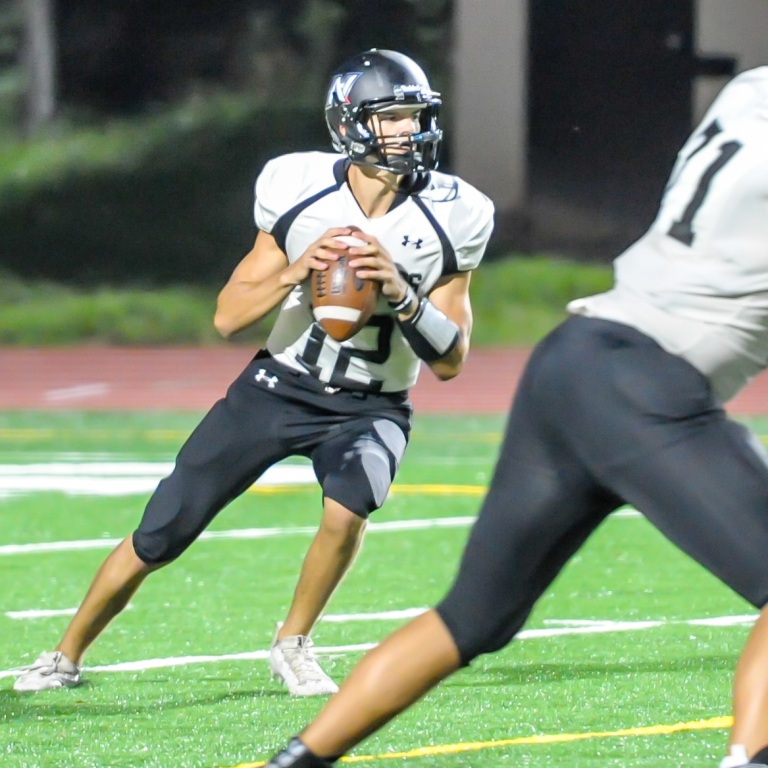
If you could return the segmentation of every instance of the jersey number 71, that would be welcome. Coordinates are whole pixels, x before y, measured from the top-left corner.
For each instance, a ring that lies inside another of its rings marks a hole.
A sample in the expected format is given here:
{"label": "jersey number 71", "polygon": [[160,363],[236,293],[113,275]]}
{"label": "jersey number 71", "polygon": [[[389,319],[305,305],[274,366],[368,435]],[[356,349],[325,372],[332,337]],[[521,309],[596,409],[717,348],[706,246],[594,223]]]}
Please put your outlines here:
{"label": "jersey number 71", "polygon": [[[668,235],[688,246],[692,246],[695,236],[693,225],[694,217],[703,203],[715,176],[733,157],[743,145],[737,141],[729,141],[721,144],[718,149],[718,154],[706,168],[700,177],[694,193],[680,218],[674,221],[667,232]],[[702,133],[703,141],[685,160],[682,167],[690,161],[692,157],[705,148],[723,130],[715,119]]]}

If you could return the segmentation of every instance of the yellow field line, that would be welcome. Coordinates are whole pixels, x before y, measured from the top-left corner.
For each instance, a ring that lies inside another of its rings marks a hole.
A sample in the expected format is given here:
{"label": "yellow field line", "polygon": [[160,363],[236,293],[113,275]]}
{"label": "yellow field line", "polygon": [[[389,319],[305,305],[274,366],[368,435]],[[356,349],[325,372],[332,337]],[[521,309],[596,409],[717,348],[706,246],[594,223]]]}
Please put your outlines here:
{"label": "yellow field line", "polygon": [[[611,731],[553,734],[545,734],[492,741],[476,742],[469,742],[422,747],[407,751],[386,753],[375,755],[357,755],[344,757],[340,761],[350,763],[397,759],[429,757],[521,745],[555,744],[594,739],[667,735],[683,732],[716,729],[726,729],[732,726],[732,716],[723,716],[709,719],[678,723],[636,727]],[[243,763],[231,768],[260,768],[265,762]]]}
{"label": "yellow field line", "polygon": [[[193,427],[187,429],[169,428],[135,429],[129,428],[125,429],[87,428],[25,427],[0,427],[0,438],[21,441],[62,438],[69,438],[73,436],[81,436],[102,439],[131,436],[154,440],[185,440],[191,432]],[[442,438],[485,441],[498,442],[502,436],[502,432],[485,432],[457,435],[441,435]]]}
{"label": "yellow field line", "polygon": [[394,494],[460,495],[460,494],[477,496],[482,495],[487,491],[487,486],[465,485],[435,484],[412,484],[406,485],[394,484],[391,489]]}
{"label": "yellow field line", "polygon": [[287,484],[283,485],[254,485],[249,487],[245,493],[254,494],[269,495],[302,492],[311,492],[315,493],[319,491],[319,486],[312,484],[303,485],[299,484]]}
{"label": "yellow field line", "polygon": [[23,441],[28,440],[51,439],[57,434],[53,429],[47,428],[42,429],[34,428],[0,428],[0,439],[14,440]]}

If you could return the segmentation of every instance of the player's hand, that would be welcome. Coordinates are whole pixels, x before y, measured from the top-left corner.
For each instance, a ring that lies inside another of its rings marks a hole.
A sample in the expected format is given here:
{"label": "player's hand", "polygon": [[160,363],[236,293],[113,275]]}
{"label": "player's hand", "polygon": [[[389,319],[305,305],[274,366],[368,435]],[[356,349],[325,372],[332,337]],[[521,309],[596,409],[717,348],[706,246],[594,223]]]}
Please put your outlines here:
{"label": "player's hand", "polygon": [[352,234],[356,238],[363,241],[365,245],[354,245],[349,248],[349,267],[356,269],[357,276],[363,279],[370,279],[380,283],[383,296],[390,302],[395,302],[403,298],[408,288],[408,283],[398,269],[391,256],[375,237],[356,229]]}
{"label": "player's hand", "polygon": [[288,284],[298,285],[306,280],[312,270],[327,270],[328,262],[338,260],[340,251],[348,250],[350,246],[343,241],[334,238],[352,235],[355,231],[352,227],[337,227],[329,229],[316,241],[309,246],[298,260],[286,267],[282,274],[283,281]]}

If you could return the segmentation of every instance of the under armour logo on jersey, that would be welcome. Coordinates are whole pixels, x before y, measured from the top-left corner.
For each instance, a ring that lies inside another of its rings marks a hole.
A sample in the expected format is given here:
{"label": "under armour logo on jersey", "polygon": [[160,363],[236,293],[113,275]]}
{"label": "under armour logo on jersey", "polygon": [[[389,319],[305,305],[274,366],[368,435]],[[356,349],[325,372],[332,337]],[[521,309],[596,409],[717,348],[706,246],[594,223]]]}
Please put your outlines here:
{"label": "under armour logo on jersey", "polygon": [[339,103],[346,104],[350,103],[349,95],[356,80],[364,73],[360,72],[353,72],[340,75],[336,75],[329,88],[326,104],[326,107],[330,107],[335,103]]}
{"label": "under armour logo on jersey", "polygon": [[255,381],[261,382],[263,381],[267,383],[267,387],[271,389],[275,387],[279,380],[277,376],[272,376],[268,375],[265,369],[261,368],[258,372],[254,377]]}
{"label": "under armour logo on jersey", "polygon": [[421,249],[423,243],[423,239],[419,237],[416,241],[411,241],[409,235],[404,235],[401,245],[404,246],[412,245],[416,249]]}

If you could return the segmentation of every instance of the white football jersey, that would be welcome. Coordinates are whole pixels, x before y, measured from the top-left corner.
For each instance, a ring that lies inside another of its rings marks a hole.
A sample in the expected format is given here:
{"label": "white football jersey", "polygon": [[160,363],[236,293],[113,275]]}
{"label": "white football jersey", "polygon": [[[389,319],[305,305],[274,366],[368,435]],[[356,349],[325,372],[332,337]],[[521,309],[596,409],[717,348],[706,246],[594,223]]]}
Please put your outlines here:
{"label": "white football jersey", "polygon": [[648,232],[614,261],[615,285],[610,292],[570,302],[569,312],[621,321],[646,333],[668,351],[686,359],[710,379],[714,394],[724,402],[735,394],[748,380],[768,365],[768,66],[737,75],[723,90],[678,155],[655,220]]}
{"label": "white football jersey", "polygon": [[[271,233],[292,263],[299,259],[308,247],[331,227],[355,226],[378,239],[406,274],[419,296],[427,296],[442,276],[475,269],[482,257],[493,228],[493,206],[489,199],[469,184],[451,175],[433,172],[417,180],[412,189],[398,196],[391,209],[383,217],[370,219],[363,214],[345,179],[348,158],[334,153],[308,152],[283,155],[268,162],[255,183],[255,221],[260,230]],[[330,338],[313,319],[309,282],[296,287],[283,302],[266,346],[277,360],[297,370],[308,372],[330,386],[389,392],[408,390],[416,381],[421,364],[400,331],[395,316],[382,296],[375,315],[359,333],[343,343]]]}

